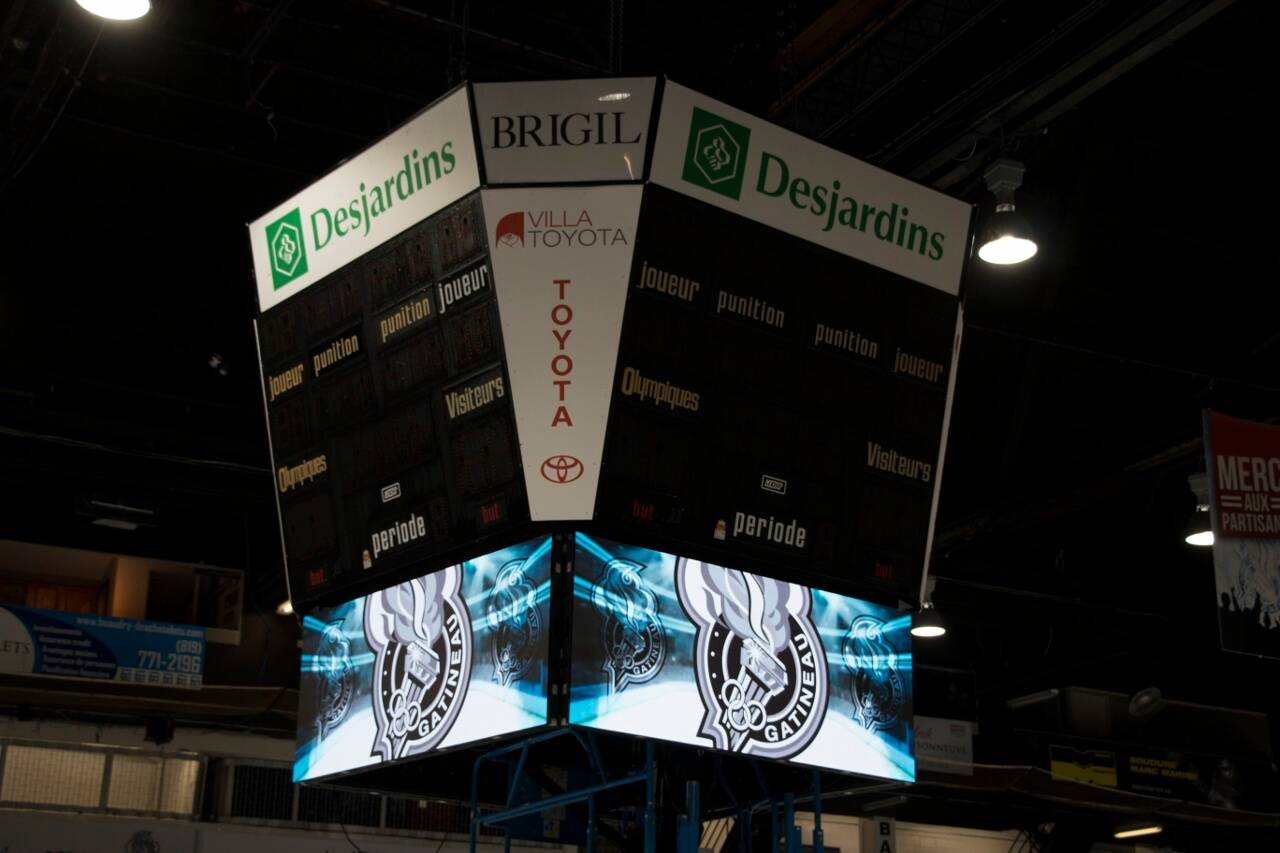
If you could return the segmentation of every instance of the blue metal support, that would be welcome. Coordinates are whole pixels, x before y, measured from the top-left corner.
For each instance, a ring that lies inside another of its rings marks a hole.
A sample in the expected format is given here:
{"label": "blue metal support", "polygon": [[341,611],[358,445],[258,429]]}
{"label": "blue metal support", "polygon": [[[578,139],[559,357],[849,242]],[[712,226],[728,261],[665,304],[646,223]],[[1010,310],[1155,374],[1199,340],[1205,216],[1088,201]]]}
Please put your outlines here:
{"label": "blue metal support", "polygon": [[587,819],[585,853],[595,853],[596,849],[596,807],[594,795],[588,797],[587,801],[588,809],[588,815]]}
{"label": "blue metal support", "polygon": [[[472,767],[470,810],[470,850],[475,853],[478,840],[478,830],[481,825],[505,824],[512,820],[562,806],[586,801],[588,810],[587,853],[594,853],[596,840],[595,794],[622,787],[644,783],[646,789],[645,826],[645,853],[656,853],[656,778],[653,742],[647,742],[645,768],[641,771],[613,780],[607,779],[594,738],[570,728],[564,728],[530,737],[515,743],[494,748],[477,757]],[[565,736],[572,736],[583,748],[600,783],[546,798],[519,806],[515,805],[531,746]],[[479,776],[482,763],[519,751],[509,782],[506,809],[482,817],[479,811]],[[504,852],[510,849],[510,831],[504,825]]]}
{"label": "blue metal support", "polygon": [[680,816],[677,823],[677,853],[698,853],[701,838],[700,789],[699,782],[692,780],[686,783],[686,813]]}
{"label": "blue metal support", "polygon": [[642,772],[600,784],[554,796],[540,799],[536,801],[480,817],[475,821],[479,825],[498,824],[529,815],[588,800],[595,794],[633,784],[639,784],[647,779],[647,775]]}
{"label": "blue metal support", "polygon": [[750,808],[739,809],[738,820],[738,853],[750,853],[753,813]]}
{"label": "blue metal support", "polygon": [[824,847],[823,834],[821,826],[822,812],[821,786],[820,771],[814,768],[813,775],[813,802],[814,824],[812,836],[812,845],[813,853],[824,853]]}
{"label": "blue metal support", "polygon": [[783,798],[783,835],[785,843],[785,853],[801,853],[800,833],[795,821],[795,802],[793,793],[787,791]]}
{"label": "blue metal support", "polygon": [[644,820],[644,853],[657,853],[656,842],[656,834],[657,830],[656,821],[656,782],[655,749],[654,741],[646,741],[645,779],[646,789]]}

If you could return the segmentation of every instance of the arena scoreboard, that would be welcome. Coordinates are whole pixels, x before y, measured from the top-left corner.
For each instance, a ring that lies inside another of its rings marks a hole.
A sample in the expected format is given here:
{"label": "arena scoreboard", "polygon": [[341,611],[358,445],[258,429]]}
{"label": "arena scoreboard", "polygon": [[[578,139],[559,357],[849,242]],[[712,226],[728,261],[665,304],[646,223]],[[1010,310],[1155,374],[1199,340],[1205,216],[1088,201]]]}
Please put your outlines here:
{"label": "arena scoreboard", "polygon": [[[249,225],[260,312],[256,325],[274,482],[291,597],[298,611],[329,607],[558,530],[579,530],[853,594],[914,601],[927,563],[961,330],[960,283],[970,244],[970,207],[670,82],[647,79],[464,85]],[[604,101],[622,86],[633,98]]]}

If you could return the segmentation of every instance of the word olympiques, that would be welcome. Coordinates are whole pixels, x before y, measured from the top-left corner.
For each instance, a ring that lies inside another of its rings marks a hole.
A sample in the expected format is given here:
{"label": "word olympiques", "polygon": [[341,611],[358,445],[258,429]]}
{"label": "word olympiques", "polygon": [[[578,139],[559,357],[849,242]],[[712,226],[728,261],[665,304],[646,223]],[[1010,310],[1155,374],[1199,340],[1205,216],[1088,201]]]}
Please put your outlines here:
{"label": "word olympiques", "polygon": [[327,471],[327,458],[325,454],[321,454],[315,457],[305,460],[293,466],[283,466],[278,469],[277,474],[278,488],[282,494],[301,486]]}

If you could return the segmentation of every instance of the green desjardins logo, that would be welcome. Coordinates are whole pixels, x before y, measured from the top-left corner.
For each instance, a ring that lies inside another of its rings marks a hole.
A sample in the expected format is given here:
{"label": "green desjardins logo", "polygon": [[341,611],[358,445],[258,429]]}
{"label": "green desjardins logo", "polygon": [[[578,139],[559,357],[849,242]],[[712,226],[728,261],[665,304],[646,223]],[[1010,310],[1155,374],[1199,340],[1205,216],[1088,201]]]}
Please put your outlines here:
{"label": "green desjardins logo", "polygon": [[271,263],[273,287],[278,290],[306,272],[308,268],[299,209],[297,207],[266,227],[266,235]]}
{"label": "green desjardins logo", "polygon": [[694,106],[691,121],[688,144],[682,175],[684,180],[736,200],[740,197],[746,164],[750,132],[747,128]]}

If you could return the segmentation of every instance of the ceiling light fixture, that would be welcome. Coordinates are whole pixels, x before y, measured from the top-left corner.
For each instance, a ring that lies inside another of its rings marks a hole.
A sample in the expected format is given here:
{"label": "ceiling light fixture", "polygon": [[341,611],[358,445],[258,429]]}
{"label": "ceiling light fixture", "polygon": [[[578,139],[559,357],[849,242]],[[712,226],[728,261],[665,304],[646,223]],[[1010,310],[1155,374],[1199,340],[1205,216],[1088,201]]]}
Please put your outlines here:
{"label": "ceiling light fixture", "polygon": [[99,517],[93,519],[90,523],[99,526],[128,531],[136,531],[140,525],[136,522],[122,519],[106,517]]}
{"label": "ceiling light fixture", "polygon": [[143,17],[150,11],[151,5],[150,0],[75,0],[80,7],[93,14],[111,20],[133,20]]}
{"label": "ceiling light fixture", "polygon": [[1021,185],[1025,169],[1022,163],[1011,159],[1001,158],[990,165],[984,173],[984,179],[988,188],[996,197],[997,202],[994,214],[985,222],[980,232],[978,255],[983,261],[998,265],[1020,264],[1037,254],[1038,248],[1028,224],[1015,210],[1014,193]]}
{"label": "ceiling light fixture", "polygon": [[1202,472],[1188,476],[1189,487],[1196,497],[1196,508],[1189,520],[1184,531],[1184,540],[1187,544],[1203,547],[1212,546],[1214,541],[1208,495],[1208,484],[1207,475]]}
{"label": "ceiling light fixture", "polygon": [[1056,688],[1051,688],[1046,690],[1018,697],[1012,698],[1006,701],[1006,706],[1011,710],[1016,710],[1055,700],[1058,698],[1060,691]]}
{"label": "ceiling light fixture", "polygon": [[613,102],[625,100],[631,97],[631,93],[618,91],[604,94],[598,97],[598,102]]}
{"label": "ceiling light fixture", "polygon": [[1139,824],[1124,826],[1116,829],[1113,835],[1114,839],[1125,839],[1153,835],[1161,833],[1163,829],[1162,825],[1150,824]]}
{"label": "ceiling light fixture", "polygon": [[914,618],[912,624],[911,633],[914,637],[923,638],[936,638],[945,635],[946,628],[940,616],[930,600],[922,602],[921,608]]}
{"label": "ceiling light fixture", "polygon": [[1128,712],[1131,717],[1140,719],[1150,717],[1158,713],[1165,708],[1167,703],[1163,698],[1161,691],[1155,687],[1151,687],[1139,691],[1132,696],[1128,705]]}
{"label": "ceiling light fixture", "polygon": [[290,598],[286,598],[275,609],[277,614],[284,616],[292,615],[294,611]]}

